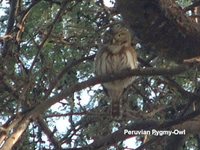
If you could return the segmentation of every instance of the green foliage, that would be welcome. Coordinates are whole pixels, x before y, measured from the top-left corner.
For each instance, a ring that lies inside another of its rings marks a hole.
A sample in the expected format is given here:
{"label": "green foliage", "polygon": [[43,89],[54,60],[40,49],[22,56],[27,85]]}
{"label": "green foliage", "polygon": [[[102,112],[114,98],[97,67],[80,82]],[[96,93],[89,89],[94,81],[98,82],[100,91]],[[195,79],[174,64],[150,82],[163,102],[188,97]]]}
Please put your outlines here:
{"label": "green foliage", "polygon": [[176,2],[179,4],[183,7],[185,7],[193,3],[191,2],[194,0],[177,0]]}
{"label": "green foliage", "polygon": [[[21,1],[15,15],[14,25],[10,34],[11,38],[5,38],[2,42],[2,50],[9,51],[7,55],[0,55],[0,111],[2,127],[7,127],[14,122],[18,115],[24,115],[50,98],[58,96],[59,102],[40,115],[46,124],[46,130],[43,129],[41,124],[37,122],[37,118],[30,124],[23,136],[19,141],[20,144],[15,145],[16,149],[26,150],[43,149],[55,149],[55,141],[51,137],[55,137],[61,144],[63,148],[82,147],[100,139],[105,136],[112,135],[114,131],[131,123],[147,120],[155,120],[161,122],[175,119],[184,114],[184,110],[188,105],[189,98],[181,93],[180,89],[194,94],[195,90],[198,89],[200,76],[198,67],[194,67],[185,73],[177,76],[169,77],[164,75],[160,76],[138,76],[134,83],[127,92],[127,104],[124,109],[133,111],[133,119],[115,120],[111,119],[109,111],[110,105],[108,98],[100,86],[90,87],[82,91],[74,92],[70,93],[68,97],[60,98],[58,95],[67,89],[80,82],[85,81],[94,76],[93,55],[97,52],[99,44],[101,41],[101,36],[108,28],[121,19],[115,11],[104,6],[100,0],[88,1],[89,0],[69,1],[40,0],[36,1]],[[141,47],[137,49],[138,55],[143,61],[140,62],[140,67],[145,68],[149,67],[166,68],[177,66],[175,63],[143,51],[145,48],[141,43]],[[7,29],[9,14],[9,6],[4,7],[1,3],[1,10],[5,9],[5,14],[0,17],[0,35],[4,35]],[[198,137],[192,135],[191,138],[187,138],[185,145],[186,149],[200,147],[197,143]],[[176,2],[184,7],[192,3],[190,0],[180,0]],[[118,142],[109,149],[124,148],[123,141]],[[18,125],[16,125],[9,131],[8,136],[12,135]],[[143,144],[142,140],[143,136],[137,136],[137,143]],[[9,47],[5,50],[4,45],[8,41]],[[57,124],[62,119],[63,124]],[[188,111],[192,111],[191,104]]]}

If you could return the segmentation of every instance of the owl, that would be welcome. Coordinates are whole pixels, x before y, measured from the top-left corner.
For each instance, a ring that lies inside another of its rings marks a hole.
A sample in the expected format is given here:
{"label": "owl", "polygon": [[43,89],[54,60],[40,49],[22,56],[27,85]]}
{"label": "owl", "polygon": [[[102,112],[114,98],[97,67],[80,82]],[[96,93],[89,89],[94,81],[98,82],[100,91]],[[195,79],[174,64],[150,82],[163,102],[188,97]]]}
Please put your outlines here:
{"label": "owl", "polygon": [[[114,27],[106,33],[105,34],[106,37],[103,38],[103,43],[100,48],[96,55],[95,60],[95,73],[96,75],[100,75],[113,74],[121,71],[125,69],[133,69],[137,68],[138,65],[137,60],[137,55],[135,49],[132,47],[131,42],[131,35],[127,28],[116,26],[118,27]],[[103,86],[106,90],[111,100],[111,112],[113,117],[118,117],[121,115],[122,99],[123,93],[126,88],[134,81],[135,77],[126,77],[128,78],[113,81],[105,83],[103,83]]]}

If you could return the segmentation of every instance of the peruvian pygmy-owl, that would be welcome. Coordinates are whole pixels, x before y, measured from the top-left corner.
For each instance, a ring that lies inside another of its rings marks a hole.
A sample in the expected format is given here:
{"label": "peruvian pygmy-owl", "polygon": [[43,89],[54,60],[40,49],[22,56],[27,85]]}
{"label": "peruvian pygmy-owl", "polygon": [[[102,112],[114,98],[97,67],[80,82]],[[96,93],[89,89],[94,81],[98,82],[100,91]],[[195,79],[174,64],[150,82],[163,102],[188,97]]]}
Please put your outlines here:
{"label": "peruvian pygmy-owl", "polygon": [[[97,53],[95,60],[95,71],[96,75],[103,75],[120,72],[121,71],[125,69],[133,69],[137,68],[137,55],[135,49],[132,47],[131,42],[131,35],[127,28],[116,26],[118,27],[114,27],[105,33],[101,47]],[[103,83],[103,85],[106,89],[111,100],[112,112],[111,112],[113,117],[117,117],[121,115],[122,97],[124,90],[125,89],[134,81],[135,77],[126,77],[128,78],[113,81],[105,83]]]}

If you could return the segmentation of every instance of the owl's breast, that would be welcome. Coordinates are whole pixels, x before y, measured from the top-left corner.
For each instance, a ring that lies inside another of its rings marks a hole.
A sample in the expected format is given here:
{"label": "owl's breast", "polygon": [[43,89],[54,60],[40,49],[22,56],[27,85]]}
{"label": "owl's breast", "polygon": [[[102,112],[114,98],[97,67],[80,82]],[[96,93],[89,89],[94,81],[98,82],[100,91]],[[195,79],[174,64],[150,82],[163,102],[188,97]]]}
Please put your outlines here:
{"label": "owl's breast", "polygon": [[129,69],[133,69],[137,67],[136,53],[135,52],[133,48],[121,51],[117,52],[119,53],[114,53],[114,54],[108,51],[104,51],[101,56],[99,64],[100,73],[98,74],[104,74],[115,73],[119,72],[124,69],[131,68]]}
{"label": "owl's breast", "polygon": [[[117,53],[112,53],[107,49],[105,48],[100,50],[97,54],[95,64],[96,74],[99,75],[104,75],[112,73],[116,73],[128,68],[132,69],[137,68],[137,55],[135,51],[132,47],[127,47],[129,48],[122,49]],[[125,88],[132,83],[132,81],[136,78],[134,77],[129,77],[122,80],[118,80],[106,83],[103,84],[105,88],[110,89],[112,89],[116,91],[121,90]]]}
{"label": "owl's breast", "polygon": [[109,52],[113,54],[117,54],[120,53],[121,49],[122,51],[122,46],[120,45],[109,45],[108,48]]}

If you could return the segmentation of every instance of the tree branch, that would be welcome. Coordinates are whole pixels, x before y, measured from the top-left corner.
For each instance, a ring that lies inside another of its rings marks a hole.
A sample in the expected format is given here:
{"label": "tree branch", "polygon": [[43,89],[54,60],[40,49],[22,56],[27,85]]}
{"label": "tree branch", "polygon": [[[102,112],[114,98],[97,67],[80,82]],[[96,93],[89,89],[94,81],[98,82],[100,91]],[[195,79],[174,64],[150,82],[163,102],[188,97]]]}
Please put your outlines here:
{"label": "tree branch", "polygon": [[11,30],[12,31],[14,24],[16,15],[15,17],[15,14],[17,6],[18,0],[14,0],[16,1],[10,1],[10,7],[9,14],[8,23],[7,27],[6,34],[10,34]]}
{"label": "tree branch", "polygon": [[184,10],[173,0],[131,0],[133,1],[125,0],[117,0],[118,10],[121,14],[123,18],[127,25],[129,25],[132,30],[136,36],[140,39],[141,44],[154,48],[153,49],[152,53],[180,62],[181,62],[185,59],[191,58],[200,55],[200,49],[199,51],[200,43],[200,29],[198,24],[194,22],[191,18],[186,16]]}
{"label": "tree branch", "polygon": [[[90,150],[97,149],[102,147],[105,146],[107,147],[112,145],[117,142],[122,141],[130,137],[130,135],[124,133],[125,130],[131,131],[136,130],[150,130],[154,129],[159,130],[166,129],[170,129],[172,126],[177,125],[194,118],[200,115],[200,110],[193,112],[183,117],[178,118],[174,120],[170,120],[163,122],[165,123],[160,123],[160,121],[151,120],[145,121],[144,120],[140,121],[135,121],[135,123],[133,123],[121,128],[117,131],[112,134],[105,136],[89,145],[85,147],[79,148],[72,148],[62,149],[65,150],[86,150],[84,149]],[[199,124],[195,124],[198,126],[199,126]],[[185,128],[186,130],[190,128]],[[131,136],[135,136],[133,135],[135,134],[131,135]],[[199,122],[198,119],[197,122]]]}
{"label": "tree branch", "polygon": [[50,84],[50,85],[47,91],[46,91],[44,99],[48,98],[48,97],[51,93],[54,87],[56,87],[57,83],[62,79],[65,74],[71,70],[71,68],[77,65],[86,60],[93,60],[95,56],[96,55],[90,55],[90,56],[79,58],[81,59],[75,60],[74,60],[68,63],[63,69],[55,78]]}
{"label": "tree branch", "polygon": [[[7,27],[5,35],[6,36],[10,34],[12,33],[10,32],[14,29],[13,28],[15,21],[15,16],[16,18],[15,14],[17,6],[18,0],[11,0],[10,3],[9,16],[8,20]],[[3,49],[2,53],[4,57],[8,52],[9,50],[9,46],[10,42],[9,39],[7,40],[5,40],[3,45]]]}
{"label": "tree branch", "polygon": [[46,135],[51,143],[53,144],[55,149],[60,149],[61,147],[61,146],[59,142],[53,134],[54,134],[49,128],[48,126],[42,118],[40,115],[37,120],[38,125],[40,126],[42,130]]}
{"label": "tree branch", "polygon": [[25,117],[21,120],[12,134],[5,142],[1,148],[0,150],[11,150],[14,145],[19,139],[24,132],[27,128],[30,122],[30,121],[29,117],[25,116],[23,116]]}
{"label": "tree branch", "polygon": [[52,23],[50,24],[49,29],[46,35],[42,41],[38,46],[38,50],[31,65],[30,70],[31,71],[32,71],[34,66],[37,61],[38,55],[39,57],[40,52],[42,49],[46,41],[47,41],[53,30],[55,25],[61,16],[64,12],[67,4],[68,4],[69,1],[63,1],[62,5],[61,5],[59,10],[56,15]]}
{"label": "tree branch", "polygon": [[141,69],[129,70],[125,70],[119,73],[115,74],[110,74],[102,76],[96,77],[91,78],[86,81],[73,85],[70,87],[64,90],[60,93],[50,98],[38,105],[31,111],[33,116],[37,116],[39,114],[44,112],[50,107],[54,104],[65,98],[70,95],[70,94],[81,90],[86,88],[90,86],[93,86],[100,83],[107,82],[119,79],[123,79],[127,77],[134,76],[148,76],[167,75],[172,75],[179,74],[187,70],[187,67],[185,66],[178,66],[180,67],[175,67],[170,69],[158,68],[149,68]]}
{"label": "tree branch", "polygon": [[[141,69],[129,70],[125,70],[119,73],[106,75],[105,76],[95,77],[74,85],[64,90],[59,94],[54,96],[39,104],[33,108],[29,111],[25,113],[23,118],[19,123],[19,124],[14,132],[6,141],[1,150],[3,150],[6,148],[12,148],[12,147],[23,133],[26,129],[30,122],[31,118],[34,119],[47,110],[49,107],[70,95],[70,94],[83,89],[87,87],[92,86],[99,83],[112,81],[114,80],[126,78],[126,77],[136,75],[150,76],[161,75],[171,75],[178,74],[187,70],[187,67],[183,66],[173,68],[169,69],[151,68]],[[121,131],[119,132],[118,132],[113,135],[111,143],[115,142],[118,138],[114,138],[115,136],[118,137],[118,134],[122,134]],[[94,146],[92,145],[93,148],[96,144],[95,143]],[[125,135],[121,137],[126,137]]]}

